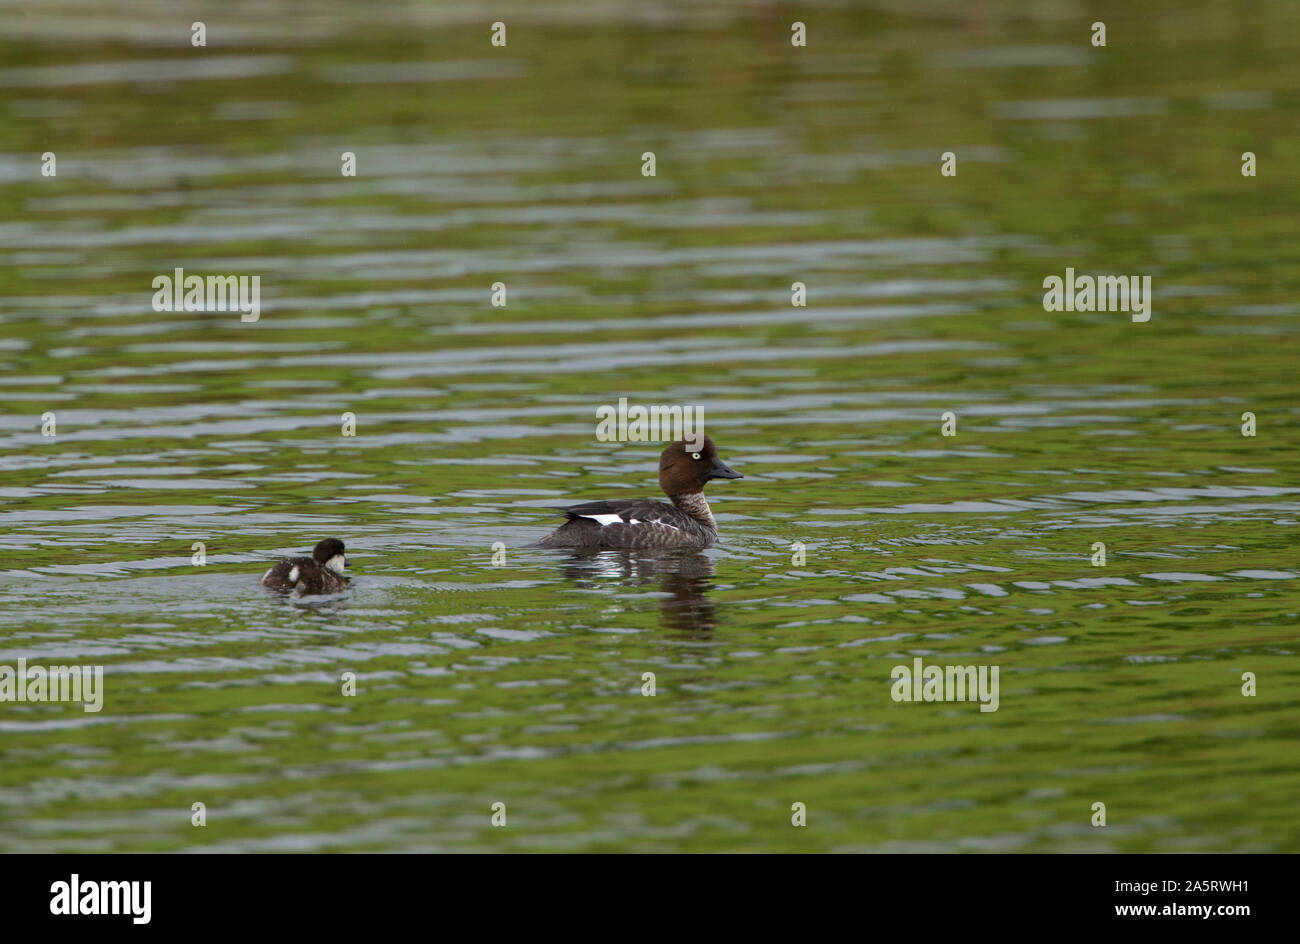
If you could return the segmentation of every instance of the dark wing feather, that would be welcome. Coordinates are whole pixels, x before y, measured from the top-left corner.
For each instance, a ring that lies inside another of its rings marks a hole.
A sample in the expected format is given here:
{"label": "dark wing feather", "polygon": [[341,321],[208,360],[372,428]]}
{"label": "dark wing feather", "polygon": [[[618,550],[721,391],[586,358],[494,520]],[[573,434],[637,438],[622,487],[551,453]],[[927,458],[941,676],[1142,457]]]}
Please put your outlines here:
{"label": "dark wing feather", "polygon": [[595,515],[617,515],[625,520],[629,520],[634,515],[628,514],[633,507],[646,503],[633,500],[604,500],[589,502],[558,509],[570,519]]}
{"label": "dark wing feather", "polygon": [[537,547],[595,547],[614,548],[663,547],[680,545],[682,539],[708,543],[707,536],[685,526],[682,513],[673,506],[662,502],[643,500],[593,501],[560,509],[568,519],[560,528],[537,543]]}

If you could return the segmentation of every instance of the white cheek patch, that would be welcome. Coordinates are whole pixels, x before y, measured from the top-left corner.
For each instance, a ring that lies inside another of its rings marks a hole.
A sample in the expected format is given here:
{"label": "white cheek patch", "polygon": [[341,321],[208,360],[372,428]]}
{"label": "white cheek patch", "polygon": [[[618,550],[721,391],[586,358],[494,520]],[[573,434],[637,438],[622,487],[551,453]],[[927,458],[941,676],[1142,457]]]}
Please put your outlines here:
{"label": "white cheek patch", "polygon": [[622,522],[622,518],[616,514],[599,514],[595,515],[585,515],[579,516],[594,520],[604,526]]}
{"label": "white cheek patch", "polygon": [[341,554],[336,554],[324,565],[330,570],[337,574],[343,574],[345,569],[346,563],[345,556]]}

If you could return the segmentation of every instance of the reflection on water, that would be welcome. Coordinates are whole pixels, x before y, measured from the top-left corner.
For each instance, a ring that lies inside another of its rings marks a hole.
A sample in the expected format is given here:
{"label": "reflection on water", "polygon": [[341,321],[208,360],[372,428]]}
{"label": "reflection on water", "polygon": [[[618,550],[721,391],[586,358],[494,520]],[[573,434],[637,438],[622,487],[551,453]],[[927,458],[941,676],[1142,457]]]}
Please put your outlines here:
{"label": "reflection on water", "polygon": [[[81,0],[44,0],[38,18],[0,1],[0,663],[103,664],[106,706],[95,717],[60,704],[0,704],[0,850],[771,850],[1294,851],[1300,847],[1294,702],[1300,585],[1294,229],[1300,206],[1285,146],[1297,122],[1295,5],[1263,0],[1246,16],[1195,3],[1142,41],[1092,49],[1074,11],[1019,0],[982,4],[818,5],[807,49],[790,48],[782,9],[755,3],[555,4],[314,3],[310,19],[223,10],[220,49],[194,51],[163,0],[87,17]],[[657,497],[656,448],[595,442],[593,408],[618,399],[704,406],[713,438],[752,476],[711,497],[721,540],[701,554],[558,556],[524,549],[552,529],[552,507],[584,499]],[[999,711],[892,702],[889,670],[920,655],[928,663],[1001,665]],[[342,600],[283,600],[257,586],[268,563],[328,533],[345,539],[358,576]],[[1042,278],[1065,270],[1152,275],[1153,319],[1042,310]],[[174,271],[261,276],[261,320],[151,310],[152,278]],[[511,21],[509,48],[489,48],[483,23]],[[483,812],[505,796],[512,827],[493,830]],[[804,831],[788,825],[793,797],[815,811]],[[196,800],[219,812],[202,831],[188,820]],[[1098,798],[1113,811],[1105,831],[1087,819]],[[1259,175],[1242,177],[1237,156],[1257,151]],[[58,153],[57,176],[38,175],[43,152]],[[952,149],[958,176],[940,176],[939,154]],[[357,155],[357,177],[340,175],[341,153]],[[657,176],[640,176],[645,150],[657,153]]]}
{"label": "reflection on water", "polygon": [[662,596],[658,603],[662,627],[690,634],[711,632],[716,626],[715,603],[708,597],[714,574],[713,561],[703,553],[680,550],[652,552],[651,551],[606,551],[574,552],[567,555],[561,566],[562,574],[582,587],[596,590],[614,579],[631,591],[656,586]]}

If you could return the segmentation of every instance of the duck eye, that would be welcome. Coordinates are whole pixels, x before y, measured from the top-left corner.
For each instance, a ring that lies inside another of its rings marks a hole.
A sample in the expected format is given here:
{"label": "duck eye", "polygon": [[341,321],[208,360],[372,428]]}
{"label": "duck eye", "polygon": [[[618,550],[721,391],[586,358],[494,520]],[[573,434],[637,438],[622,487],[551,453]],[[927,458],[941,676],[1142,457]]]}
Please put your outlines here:
{"label": "duck eye", "polygon": [[697,452],[692,454],[692,458],[695,460],[699,460],[701,458],[701,454]]}

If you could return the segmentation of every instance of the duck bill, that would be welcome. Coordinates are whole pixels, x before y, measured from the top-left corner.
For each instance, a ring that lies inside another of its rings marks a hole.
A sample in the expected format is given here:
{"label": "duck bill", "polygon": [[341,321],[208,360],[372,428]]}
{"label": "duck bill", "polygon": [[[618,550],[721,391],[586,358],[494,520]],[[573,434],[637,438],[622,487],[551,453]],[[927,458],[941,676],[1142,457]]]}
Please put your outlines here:
{"label": "duck bill", "polygon": [[719,459],[715,458],[709,475],[710,479],[739,479],[744,477],[742,474],[732,469]]}

